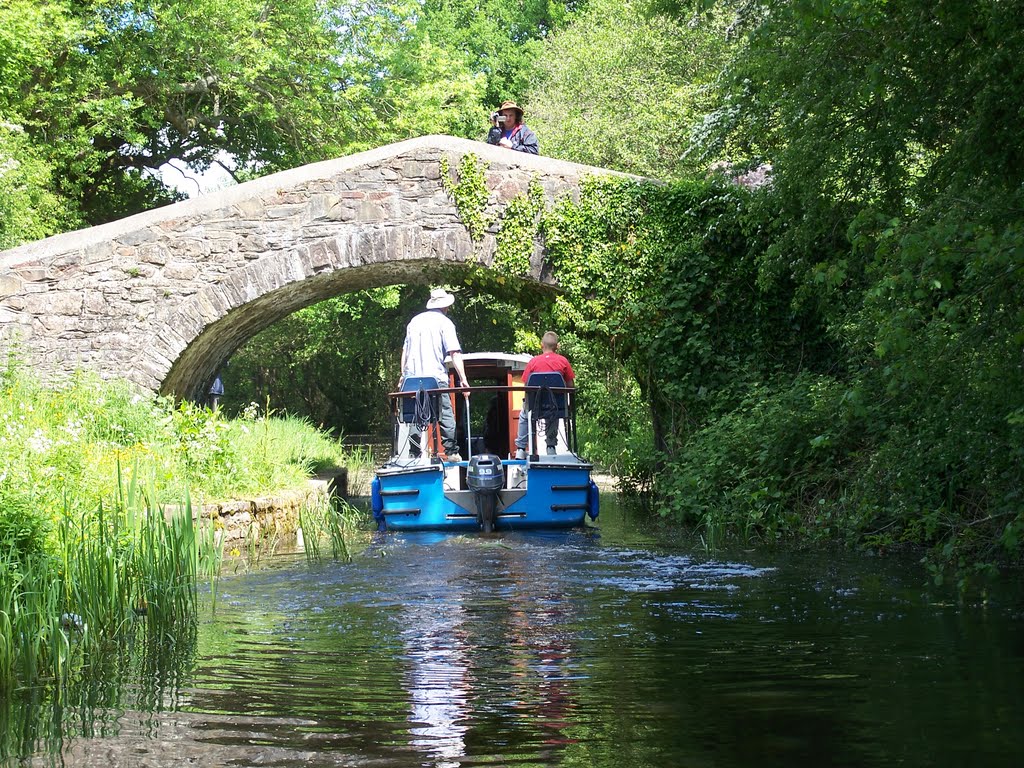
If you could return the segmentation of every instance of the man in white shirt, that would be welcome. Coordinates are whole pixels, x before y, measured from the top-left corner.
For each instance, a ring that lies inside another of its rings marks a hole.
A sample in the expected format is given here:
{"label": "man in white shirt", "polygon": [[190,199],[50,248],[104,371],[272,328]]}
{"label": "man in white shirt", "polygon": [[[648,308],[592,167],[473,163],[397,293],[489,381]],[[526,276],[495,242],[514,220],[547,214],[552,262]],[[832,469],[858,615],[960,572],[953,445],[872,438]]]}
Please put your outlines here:
{"label": "man in white shirt", "polygon": [[[447,316],[448,310],[455,300],[455,296],[441,288],[434,288],[431,292],[425,311],[414,316],[408,324],[401,357],[402,381],[416,377],[431,377],[435,379],[439,388],[447,388],[448,378],[444,362],[450,354],[461,387],[469,388],[462,359],[461,348],[454,324]],[[461,461],[456,440],[455,418],[449,395],[440,395],[439,424],[442,444],[449,461]],[[410,427],[410,453],[414,458],[420,455],[420,442],[419,427],[415,424]]]}

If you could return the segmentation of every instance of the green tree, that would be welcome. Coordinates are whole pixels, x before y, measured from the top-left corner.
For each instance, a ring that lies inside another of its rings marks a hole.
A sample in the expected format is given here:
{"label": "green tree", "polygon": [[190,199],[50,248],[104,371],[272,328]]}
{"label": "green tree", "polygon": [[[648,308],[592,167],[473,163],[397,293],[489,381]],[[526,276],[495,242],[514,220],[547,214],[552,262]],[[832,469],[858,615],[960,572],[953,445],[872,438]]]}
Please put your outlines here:
{"label": "green tree", "polygon": [[522,98],[541,39],[559,24],[573,3],[559,0],[488,1],[410,0],[61,0],[39,4],[33,0],[11,0],[0,7],[0,149],[3,157],[4,241],[7,245],[68,228],[111,220],[178,199],[160,181],[156,170],[171,160],[200,172],[219,162],[240,180],[430,132],[479,137],[485,129],[487,112],[503,97]]}
{"label": "green tree", "polygon": [[50,191],[89,224],[118,217],[174,199],[154,176],[155,169],[174,158],[201,171],[226,152],[241,173],[264,173],[340,153],[341,146],[359,135],[358,110],[349,108],[363,91],[346,77],[339,34],[323,4],[314,0],[149,0],[140,3],[129,0],[60,0],[40,5],[29,0],[12,0],[0,9],[0,109],[4,122],[19,126],[43,164],[52,170]]}
{"label": "green tree", "polygon": [[693,168],[688,137],[692,128],[711,107],[712,84],[725,64],[731,46],[725,35],[725,14],[709,15],[696,22],[650,12],[647,3],[616,0],[593,0],[572,17],[571,24],[547,37],[539,59],[537,80],[529,88],[530,124],[540,134],[544,153],[578,162],[661,178],[673,177]]}
{"label": "green tree", "polygon": [[379,143],[430,133],[442,133],[478,139],[487,131],[489,113],[506,98],[523,99],[536,77],[536,59],[543,53],[542,42],[555,30],[565,24],[572,9],[582,4],[571,0],[425,0],[421,3],[392,5],[396,17],[402,19],[372,50],[366,50],[368,68],[382,74],[374,86],[382,139]]}
{"label": "green tree", "polygon": [[[727,404],[691,431],[667,476],[675,510],[732,509],[731,523],[744,531],[768,531],[794,509],[803,511],[810,530],[845,530],[880,544],[904,539],[935,544],[941,560],[984,565],[1005,556],[1020,558],[1024,522],[1019,501],[1024,418],[1023,327],[1024,232],[1019,213],[1024,202],[1024,147],[1019,134],[1024,28],[1021,2],[938,0],[861,0],[717,3],[704,1],[657,3],[686,20],[713,7],[733,15],[731,25],[742,37],[717,84],[716,106],[690,130],[706,162],[723,159],[739,167],[766,161],[772,164],[771,184],[750,200],[747,228],[758,234],[745,269],[751,296],[791,296],[793,319],[819,316],[828,336],[811,356],[814,378],[795,368],[769,379],[756,375]],[[686,348],[703,338],[699,332],[678,335],[674,317],[661,332]],[[693,275],[684,274],[666,297],[691,292]],[[736,343],[737,328],[722,327],[716,348]],[[800,337],[813,342],[818,335],[801,324]],[[778,336],[781,314],[765,328]],[[819,503],[828,514],[814,514],[807,502]],[[731,376],[752,371],[746,361]],[[608,306],[629,306],[625,296]]]}

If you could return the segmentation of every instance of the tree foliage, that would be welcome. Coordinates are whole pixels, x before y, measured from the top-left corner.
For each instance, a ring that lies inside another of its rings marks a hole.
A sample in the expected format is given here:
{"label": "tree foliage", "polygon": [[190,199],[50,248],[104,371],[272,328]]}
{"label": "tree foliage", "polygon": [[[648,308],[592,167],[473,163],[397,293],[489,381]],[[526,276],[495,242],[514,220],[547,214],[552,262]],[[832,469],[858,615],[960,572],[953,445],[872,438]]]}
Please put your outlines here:
{"label": "tree foliage", "polygon": [[179,0],[95,0],[39,4],[15,0],[0,10],[1,46],[10,53],[0,74],[0,111],[8,122],[19,125],[53,171],[54,192],[86,222],[93,223],[129,214],[172,199],[153,172],[172,158],[202,170],[226,152],[242,172],[263,172],[289,167],[334,153],[358,130],[346,108],[352,95],[339,58],[339,40],[317,0],[205,0],[196,3]]}
{"label": "tree foliage", "polygon": [[57,0],[41,4],[31,0],[11,0],[0,7],[0,189],[6,244],[117,218],[178,199],[161,181],[157,169],[172,161],[200,172],[217,163],[244,179],[426,133],[480,136],[486,128],[488,113],[501,98],[521,98],[540,39],[564,19],[567,3],[560,0],[479,3],[466,0],[329,0]]}
{"label": "tree foliage", "polygon": [[538,75],[529,92],[530,122],[541,137],[545,153],[573,161],[660,178],[672,177],[694,167],[686,138],[691,124],[697,123],[711,106],[711,86],[724,66],[731,47],[725,32],[726,14],[709,15],[698,19],[677,19],[661,14],[651,14],[646,3],[615,0],[593,0],[574,16],[570,25],[548,37],[537,65]]}
{"label": "tree foliage", "polygon": [[[753,536],[804,530],[817,535],[847,535],[882,545],[902,541],[934,543],[939,561],[984,565],[1022,552],[1021,484],[1024,328],[1022,198],[1021,99],[1015,88],[1024,54],[1020,2],[806,1],[790,3],[660,3],[686,19],[714,7],[733,13],[732,29],[743,32],[716,87],[716,105],[689,129],[706,162],[722,160],[739,167],[767,161],[772,165],[771,185],[741,204],[744,212],[699,216],[718,195],[710,191],[698,206],[671,189],[630,198],[621,211],[604,212],[617,197],[607,191],[569,211],[552,245],[566,254],[561,273],[569,283],[584,274],[569,308],[576,321],[622,350],[651,399],[654,411],[685,416],[660,425],[667,457],[658,484],[665,512],[703,523],[708,531],[734,530]],[[663,195],[675,201],[660,214],[650,203]],[[697,378],[711,397],[693,398]],[[650,328],[630,318],[656,318]]]}

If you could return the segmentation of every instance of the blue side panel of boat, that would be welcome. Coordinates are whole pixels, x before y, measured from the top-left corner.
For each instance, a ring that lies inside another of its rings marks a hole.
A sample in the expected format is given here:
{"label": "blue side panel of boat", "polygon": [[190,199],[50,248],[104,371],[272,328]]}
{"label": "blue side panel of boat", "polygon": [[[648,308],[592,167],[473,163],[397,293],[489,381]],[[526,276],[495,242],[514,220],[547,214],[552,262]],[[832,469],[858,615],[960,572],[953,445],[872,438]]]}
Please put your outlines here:
{"label": "blue side panel of boat", "polygon": [[590,508],[590,465],[573,465],[533,463],[528,470],[526,494],[499,511],[496,528],[502,529],[549,528],[568,528],[581,526]]}
{"label": "blue side panel of boat", "polygon": [[[444,496],[444,474],[440,465],[430,465],[391,473],[378,473],[382,503],[382,514],[388,530],[459,530],[474,531],[479,529],[475,509],[465,509]],[[448,471],[459,471],[455,468]]]}

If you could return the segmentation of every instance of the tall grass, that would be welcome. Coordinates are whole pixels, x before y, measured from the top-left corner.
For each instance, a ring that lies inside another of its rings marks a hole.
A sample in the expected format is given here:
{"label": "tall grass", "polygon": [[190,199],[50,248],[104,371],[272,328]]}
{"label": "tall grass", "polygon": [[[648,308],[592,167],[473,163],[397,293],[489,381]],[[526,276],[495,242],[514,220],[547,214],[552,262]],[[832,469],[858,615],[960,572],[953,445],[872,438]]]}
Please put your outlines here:
{"label": "tall grass", "polygon": [[135,640],[138,635],[173,643],[179,636],[188,636],[197,616],[197,584],[201,578],[216,579],[219,557],[213,537],[201,535],[188,503],[171,511],[154,502],[154,492],[141,487],[134,472],[110,504],[101,502],[93,514],[79,516],[68,506],[58,525],[53,552],[23,554],[10,549],[0,553],[0,692],[9,692],[19,685],[45,682],[62,684],[73,667],[107,651],[110,644]]}
{"label": "tall grass", "polygon": [[56,388],[43,387],[15,360],[0,366],[0,697],[28,684],[55,684],[56,697],[73,669],[85,668],[106,653],[141,636],[166,645],[193,634],[197,608],[197,583],[208,578],[214,586],[222,555],[213,526],[196,521],[192,504],[301,486],[313,471],[345,462],[340,443],[298,419],[276,419],[270,410],[251,407],[239,420],[227,421],[220,413],[140,393],[126,383],[106,382],[82,373]]}
{"label": "tall grass", "polygon": [[318,498],[303,505],[300,509],[300,529],[303,535],[304,550],[308,562],[322,561],[328,547],[333,560],[351,561],[351,543],[361,530],[359,521],[366,517],[363,513],[343,500],[332,501],[322,498]]}

